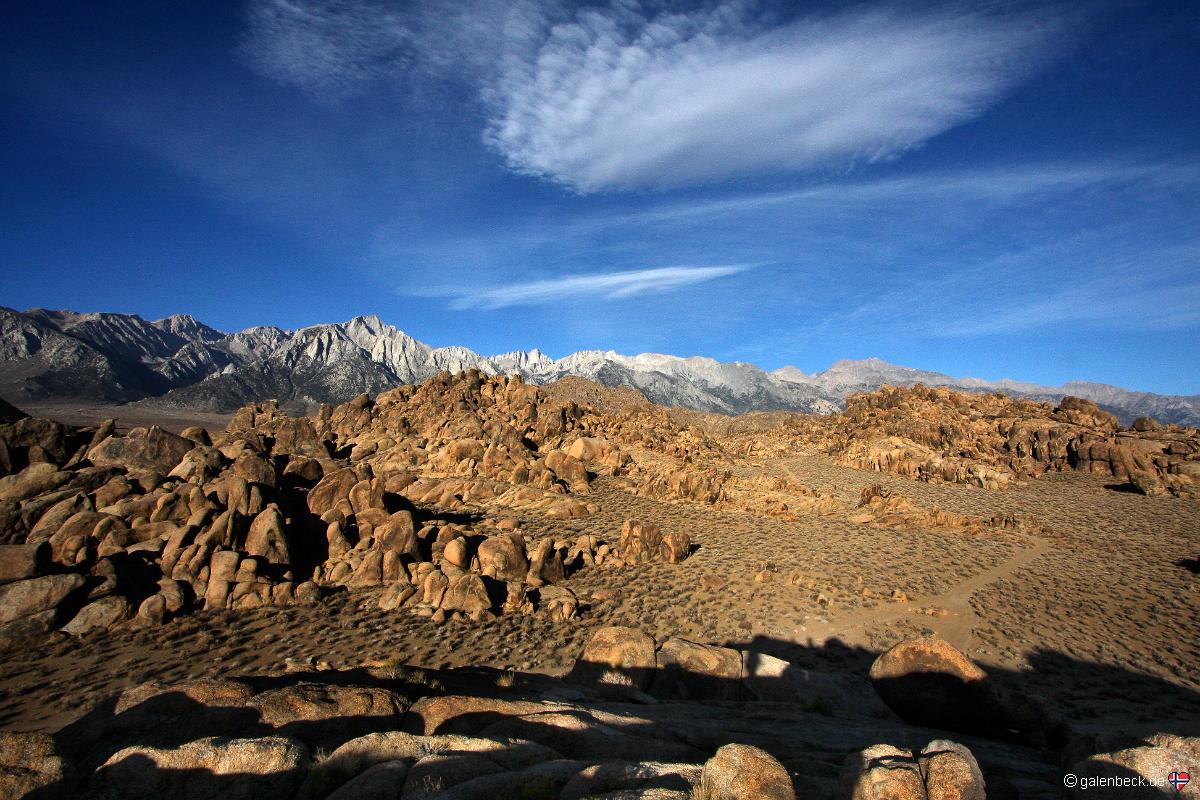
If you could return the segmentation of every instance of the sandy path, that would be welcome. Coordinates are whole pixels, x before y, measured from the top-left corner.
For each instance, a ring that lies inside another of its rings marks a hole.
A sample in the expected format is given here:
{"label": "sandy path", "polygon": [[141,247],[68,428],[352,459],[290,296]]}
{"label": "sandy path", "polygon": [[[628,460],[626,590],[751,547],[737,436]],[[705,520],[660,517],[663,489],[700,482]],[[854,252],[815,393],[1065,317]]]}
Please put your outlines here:
{"label": "sandy path", "polygon": [[[846,641],[851,632],[861,632],[866,626],[912,618],[964,652],[968,652],[974,645],[973,632],[978,618],[970,602],[971,597],[986,586],[1011,575],[1043,554],[1051,545],[1046,539],[1026,534],[1011,534],[1016,538],[1024,540],[1028,546],[1000,565],[984,571],[957,585],[949,591],[936,595],[911,597],[909,602],[885,609],[859,609],[815,625],[805,626],[799,631],[815,644],[821,644],[835,637]],[[946,610],[947,616],[936,617],[925,614],[923,610],[932,606]]]}

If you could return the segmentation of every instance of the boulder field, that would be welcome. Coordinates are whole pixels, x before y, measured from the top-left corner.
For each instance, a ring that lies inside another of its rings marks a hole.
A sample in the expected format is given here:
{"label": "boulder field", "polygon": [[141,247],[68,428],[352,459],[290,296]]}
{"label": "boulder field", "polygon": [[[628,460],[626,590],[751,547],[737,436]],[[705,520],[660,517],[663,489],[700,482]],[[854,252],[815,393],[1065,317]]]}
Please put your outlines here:
{"label": "boulder field", "polygon": [[[984,672],[944,641],[924,639],[904,642],[879,657],[867,676],[846,676],[842,683],[822,682],[773,657],[671,638],[659,643],[638,629],[613,627],[597,629],[564,680],[532,675],[506,680],[482,671],[380,673],[361,670],[238,679],[200,679],[174,685],[148,684],[126,690],[55,733],[0,733],[0,798],[273,798],[307,800],[326,798],[659,798],[663,800],[745,800],[813,798],[928,800],[1059,797],[1062,775],[1157,777],[1168,764],[1175,771],[1200,769],[1200,740],[1168,735],[1112,744],[1110,751],[1080,757],[1078,739],[1056,748],[1019,739],[1051,732],[1052,723],[1038,719],[1042,731],[1009,729],[1016,700],[993,691]],[[917,688],[910,694],[893,691],[907,679]]]}

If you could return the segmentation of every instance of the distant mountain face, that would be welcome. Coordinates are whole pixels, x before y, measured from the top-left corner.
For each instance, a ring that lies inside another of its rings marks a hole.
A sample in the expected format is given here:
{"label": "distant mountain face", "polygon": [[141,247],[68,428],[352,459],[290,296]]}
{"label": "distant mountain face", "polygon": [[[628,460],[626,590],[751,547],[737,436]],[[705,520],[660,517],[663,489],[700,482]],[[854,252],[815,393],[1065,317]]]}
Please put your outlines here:
{"label": "distant mountain face", "polygon": [[23,313],[0,307],[0,396],[16,401],[54,397],[123,401],[151,398],[168,405],[224,411],[271,397],[294,407],[341,402],[363,392],[375,394],[400,384],[421,382],[443,370],[457,372],[475,367],[488,374],[518,374],[532,383],[547,383],[570,375],[638,390],[654,403],[729,414],[759,409],[829,413],[842,407],[847,396],[884,385],[941,385],[972,391],[993,391],[1056,403],[1065,393],[1090,398],[1126,421],[1144,415],[1191,426],[1200,425],[1200,396],[1176,397],[1129,391],[1108,385],[1076,382],[1062,387],[953,377],[871,359],[837,362],[823,372],[808,374],[789,366],[769,374],[751,364],[655,354],[628,356],[609,351],[581,351],[555,361],[537,349],[485,356],[462,347],[432,348],[372,315],[290,331],[259,326],[232,334],[220,332],[184,314],[150,322],[134,315],[34,309]]}

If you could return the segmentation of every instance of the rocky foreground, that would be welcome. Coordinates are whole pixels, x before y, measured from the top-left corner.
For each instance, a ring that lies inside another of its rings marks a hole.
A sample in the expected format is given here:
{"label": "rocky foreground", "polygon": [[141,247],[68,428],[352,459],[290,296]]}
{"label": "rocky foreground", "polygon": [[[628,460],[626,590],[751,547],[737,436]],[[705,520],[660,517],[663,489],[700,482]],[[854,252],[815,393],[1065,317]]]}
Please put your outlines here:
{"label": "rocky foreground", "polygon": [[[242,408],[222,431],[70,426],[0,407],[0,645],[12,666],[0,685],[8,695],[22,661],[21,687],[57,659],[133,635],[170,649],[194,618],[228,626],[278,608],[283,621],[357,613],[412,621],[426,630],[499,631],[503,653],[541,646],[526,635],[581,643],[564,669],[426,670],[376,658],[332,665],[307,657],[233,679],[209,677],[127,688],[54,734],[10,733],[0,740],[0,796],[187,797],[984,797],[1059,797],[1063,774],[1164,777],[1170,770],[1200,773],[1198,740],[1139,718],[1136,732],[1089,728],[1065,708],[982,669],[964,650],[1015,659],[1017,648],[1069,635],[1069,648],[1096,648],[1089,658],[1153,667],[1175,688],[1192,686],[1200,648],[1177,610],[1196,605],[1184,573],[1173,572],[1153,529],[1114,536],[1109,557],[1142,559],[1120,570],[1127,588],[1106,586],[1071,552],[1096,545],[1016,502],[932,504],[922,486],[972,486],[1008,497],[1041,478],[1077,471],[1137,496],[1172,527],[1196,507],[1200,433],[1142,419],[1128,429],[1087,401],[1065,399],[1059,407],[917,387],[859,395],[837,416],[769,415],[730,419],[669,411],[631,397],[572,386],[546,389],[466,371],[292,418],[270,402]],[[862,631],[884,651],[868,669],[814,669],[732,641],[731,631],[770,630],[775,641],[815,631]],[[853,491],[818,484],[792,470],[798,454],[878,474]],[[999,630],[1066,590],[1074,619],[1036,616],[1030,630]],[[1138,633],[1122,642],[1096,633],[1110,597]],[[1077,574],[1037,571],[1060,560]],[[1168,545],[1191,548],[1195,530]]]}
{"label": "rocky foreground", "polygon": [[[345,673],[299,674],[255,681],[208,679],[174,685],[148,684],[125,691],[57,733],[0,733],[0,797],[181,798],[660,798],[741,800],[808,797],[914,800],[1059,797],[1064,773],[1089,781],[1144,777],[1160,782],[1171,772],[1200,771],[1200,739],[1167,735],[1066,740],[1051,748],[1044,737],[1060,733],[1024,698],[1005,696],[969,658],[939,639],[904,642],[878,657],[869,677],[813,675],[769,656],[675,639],[659,643],[635,628],[598,628],[565,680],[432,673],[393,667]],[[1080,797],[1166,797],[1157,789],[1089,788]]]}

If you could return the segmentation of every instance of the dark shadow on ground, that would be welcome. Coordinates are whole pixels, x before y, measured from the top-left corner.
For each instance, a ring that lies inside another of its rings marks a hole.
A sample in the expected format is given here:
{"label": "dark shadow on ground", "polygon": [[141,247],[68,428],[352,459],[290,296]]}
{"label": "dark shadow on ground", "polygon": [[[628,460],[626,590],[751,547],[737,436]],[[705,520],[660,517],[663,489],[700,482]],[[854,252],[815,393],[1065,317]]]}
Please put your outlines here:
{"label": "dark shadow on ground", "polygon": [[[982,765],[991,798],[1022,797],[1030,786],[1059,787],[1066,767],[1091,754],[1144,742],[1137,729],[1190,736],[1200,735],[1200,694],[1158,678],[1043,650],[1031,654],[1027,673],[990,669],[986,686],[966,686],[948,674],[892,686],[882,693],[947,698],[965,711],[932,725],[930,718],[902,720],[881,701],[867,674],[878,653],[832,640],[815,647],[763,637],[725,644],[744,653],[736,673],[723,677],[711,666],[689,663],[654,670],[643,685],[575,683],[537,674],[507,673],[485,668],[434,671],[397,666],[392,673],[365,669],[241,677],[225,687],[210,680],[154,692],[134,690],[110,699],[58,733],[55,739],[82,776],[63,796],[115,790],[124,797],[183,797],[292,796],[304,777],[306,766],[266,776],[204,768],[157,765],[144,751],[116,755],[127,747],[173,748],[211,736],[237,739],[284,736],[302,743],[306,758],[333,751],[345,742],[372,732],[403,731],[416,735],[458,734],[491,740],[506,749],[519,740],[549,748],[557,758],[592,763],[608,760],[700,764],[725,743],[753,744],[775,755],[792,773],[801,796],[837,797],[837,781],[846,755],[882,742],[918,751],[933,740],[948,738],[968,746]],[[1180,714],[1155,721],[1130,718],[1127,725],[1096,726],[1086,707],[1073,717],[1063,717],[1046,690],[1065,677],[1097,685],[1097,708],[1120,694],[1134,702],[1173,706]]]}

